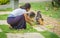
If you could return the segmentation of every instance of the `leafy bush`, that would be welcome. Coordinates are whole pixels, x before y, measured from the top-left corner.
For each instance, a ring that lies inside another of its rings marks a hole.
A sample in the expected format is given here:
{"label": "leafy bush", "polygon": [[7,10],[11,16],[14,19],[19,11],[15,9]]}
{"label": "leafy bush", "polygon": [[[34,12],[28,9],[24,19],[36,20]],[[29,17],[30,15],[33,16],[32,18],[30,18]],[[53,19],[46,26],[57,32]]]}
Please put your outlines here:
{"label": "leafy bush", "polygon": [[60,6],[60,0],[52,0],[52,5],[58,7]]}
{"label": "leafy bush", "polygon": [[4,5],[9,3],[11,1],[7,0],[0,0],[0,5]]}

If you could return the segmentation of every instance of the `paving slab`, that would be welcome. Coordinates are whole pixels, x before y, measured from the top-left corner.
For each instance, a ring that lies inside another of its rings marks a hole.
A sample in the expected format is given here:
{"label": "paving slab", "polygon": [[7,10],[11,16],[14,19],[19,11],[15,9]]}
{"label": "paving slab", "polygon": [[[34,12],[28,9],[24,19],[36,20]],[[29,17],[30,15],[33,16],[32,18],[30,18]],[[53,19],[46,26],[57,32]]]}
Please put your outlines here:
{"label": "paving slab", "polygon": [[22,34],[16,33],[15,34],[11,33],[7,33],[7,38],[46,38],[39,33],[26,33]]}
{"label": "paving slab", "polygon": [[0,10],[0,15],[6,14],[10,14],[10,11],[2,12],[4,11],[1,12]]}
{"label": "paving slab", "polygon": [[48,29],[46,28],[45,27],[40,25],[37,25],[32,27],[38,31],[46,31]]}
{"label": "paving slab", "polygon": [[2,32],[2,29],[0,29],[0,32]]}
{"label": "paving slab", "polygon": [[7,25],[8,25],[7,20],[0,20],[0,25],[4,24]]}

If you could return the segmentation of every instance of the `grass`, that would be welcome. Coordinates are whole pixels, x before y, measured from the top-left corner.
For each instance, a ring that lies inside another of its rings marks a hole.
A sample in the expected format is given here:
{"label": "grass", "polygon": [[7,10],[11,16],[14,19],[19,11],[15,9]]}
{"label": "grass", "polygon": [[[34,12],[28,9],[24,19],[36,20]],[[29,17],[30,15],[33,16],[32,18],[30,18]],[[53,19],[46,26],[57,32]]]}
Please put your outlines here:
{"label": "grass", "polygon": [[27,25],[27,29],[23,30],[21,30],[9,29],[9,26],[7,25],[0,25],[0,30],[1,28],[3,32],[0,32],[0,38],[7,38],[6,33],[23,33],[21,34],[25,33],[29,32],[27,33],[36,32],[38,31],[34,29],[28,24]]}
{"label": "grass", "polygon": [[[33,10],[38,11],[36,10],[41,10],[42,13],[48,16],[53,18],[60,19],[60,7],[58,10],[54,10],[51,4],[51,2],[34,2],[36,3],[31,3],[32,7]],[[48,5],[48,11],[45,10]]]}
{"label": "grass", "polygon": [[13,29],[9,29],[9,26],[7,25],[0,25],[0,28],[4,31],[2,32],[9,33],[20,33],[31,32],[36,32],[36,30],[32,28],[28,23],[27,25],[27,29],[23,30],[19,30],[21,31]]}
{"label": "grass", "polygon": [[0,9],[0,11],[12,11],[14,9],[10,8],[6,8],[4,9]]}
{"label": "grass", "polygon": [[7,38],[6,34],[4,32],[0,32],[0,38]]}
{"label": "grass", "polygon": [[5,15],[0,15],[0,20],[6,20],[8,16],[8,14],[3,14]]}
{"label": "grass", "polygon": [[[0,33],[0,38],[7,38],[6,37],[6,33],[25,33],[29,32],[27,33],[36,32],[41,34],[46,38],[60,38],[55,34],[51,32],[47,31],[45,31],[39,32],[33,28],[28,24],[27,25],[27,29],[23,30],[21,30],[9,29],[9,26],[7,25],[0,25],[0,30],[1,28],[3,32]],[[3,36],[4,36],[5,37],[3,37]]]}

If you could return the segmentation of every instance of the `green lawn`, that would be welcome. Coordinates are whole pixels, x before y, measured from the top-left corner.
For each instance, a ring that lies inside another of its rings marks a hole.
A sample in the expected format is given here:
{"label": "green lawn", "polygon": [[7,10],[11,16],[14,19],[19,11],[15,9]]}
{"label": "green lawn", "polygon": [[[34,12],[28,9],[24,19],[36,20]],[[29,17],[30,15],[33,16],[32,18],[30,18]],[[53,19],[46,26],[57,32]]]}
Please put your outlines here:
{"label": "green lawn", "polygon": [[[50,17],[51,17],[55,18],[60,19],[60,7],[59,9],[55,11],[51,5],[51,2],[34,2],[36,3],[31,3],[32,7],[32,9],[38,11],[36,10],[41,10],[42,13]],[[45,9],[47,5],[49,9],[47,12]]]}
{"label": "green lawn", "polygon": [[20,30],[10,29],[8,25],[0,25],[0,28],[4,31],[2,32],[9,33],[20,33],[31,32],[36,32],[35,28],[34,30],[28,23],[27,28],[28,29],[22,30],[18,31]]}
{"label": "green lawn", "polygon": [[3,14],[5,15],[0,15],[0,20],[6,20],[8,16],[8,14]]}
{"label": "green lawn", "polygon": [[4,9],[0,9],[0,11],[12,11],[14,9],[10,8],[6,8]]}
{"label": "green lawn", "polygon": [[[1,28],[3,32],[0,32],[0,38],[7,38],[6,37],[6,33],[24,33],[29,32],[27,33],[36,32],[41,34],[46,38],[59,38],[56,34],[48,31],[43,31],[39,32],[33,28],[28,24],[27,25],[27,29],[23,30],[21,30],[9,29],[9,26],[7,25],[0,25],[0,30]],[[4,36],[5,37],[3,37],[3,36]]]}
{"label": "green lawn", "polygon": [[7,38],[6,33],[2,32],[0,32],[0,38]]}
{"label": "green lawn", "polygon": [[[36,11],[40,10],[42,13],[50,17],[60,19],[60,8],[57,9],[59,10],[54,10],[54,8],[51,3],[52,2],[33,2],[32,4],[31,2],[31,7],[33,8],[30,8]],[[48,11],[45,10],[48,5]],[[22,3],[19,4],[22,5]],[[24,4],[24,3],[23,2],[23,4]]]}
{"label": "green lawn", "polygon": [[7,38],[6,33],[23,33],[21,34],[25,33],[29,32],[27,33],[36,32],[38,31],[34,29],[28,24],[27,25],[27,29],[23,30],[20,30],[10,29],[8,25],[0,25],[0,30],[1,28],[3,32],[0,32],[0,38]]}

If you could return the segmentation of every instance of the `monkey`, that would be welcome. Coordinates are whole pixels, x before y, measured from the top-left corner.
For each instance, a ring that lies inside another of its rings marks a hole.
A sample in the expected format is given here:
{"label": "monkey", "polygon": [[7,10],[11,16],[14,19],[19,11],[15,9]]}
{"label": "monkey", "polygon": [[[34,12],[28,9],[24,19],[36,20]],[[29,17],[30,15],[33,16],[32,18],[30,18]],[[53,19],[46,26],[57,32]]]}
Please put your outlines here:
{"label": "monkey", "polygon": [[44,22],[42,21],[44,21],[41,14],[41,11],[37,11],[36,18],[36,23],[40,25],[43,25]]}
{"label": "monkey", "polygon": [[32,10],[31,12],[26,15],[29,15],[30,18],[34,18],[35,16],[35,20],[33,19],[35,23],[36,20],[36,24],[41,25],[45,24],[44,23],[44,18],[43,20],[40,10],[39,12],[38,10],[36,15]]}

